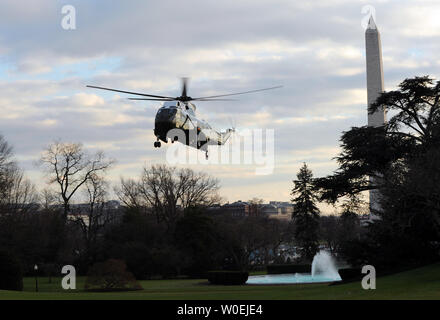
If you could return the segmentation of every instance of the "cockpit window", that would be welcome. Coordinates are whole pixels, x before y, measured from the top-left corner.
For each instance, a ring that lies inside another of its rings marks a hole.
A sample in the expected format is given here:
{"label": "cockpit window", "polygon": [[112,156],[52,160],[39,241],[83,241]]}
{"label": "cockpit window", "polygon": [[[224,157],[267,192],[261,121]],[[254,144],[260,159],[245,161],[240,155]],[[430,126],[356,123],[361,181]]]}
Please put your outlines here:
{"label": "cockpit window", "polygon": [[163,108],[160,108],[158,111],[158,113],[163,113],[161,112],[168,113],[175,113],[177,109],[177,107],[167,107]]}
{"label": "cockpit window", "polygon": [[177,108],[175,107],[167,107],[163,108],[160,108],[157,113],[156,117],[156,121],[167,121],[176,115],[177,111]]}

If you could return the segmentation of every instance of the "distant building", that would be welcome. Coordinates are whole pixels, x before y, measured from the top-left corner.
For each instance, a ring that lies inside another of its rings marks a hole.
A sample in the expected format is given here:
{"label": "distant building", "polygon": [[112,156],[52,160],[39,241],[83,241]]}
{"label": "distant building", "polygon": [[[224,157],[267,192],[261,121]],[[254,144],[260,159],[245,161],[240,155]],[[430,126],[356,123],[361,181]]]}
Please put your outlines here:
{"label": "distant building", "polygon": [[250,204],[247,202],[243,202],[240,200],[236,201],[238,202],[229,203],[222,206],[221,207],[222,211],[226,214],[230,214],[233,217],[244,217],[249,216],[250,210]]}
{"label": "distant building", "polygon": [[208,213],[215,214],[220,214],[222,209],[222,205],[218,203],[216,204],[214,204],[208,207],[207,206],[207,210],[210,212]]}
{"label": "distant building", "polygon": [[293,212],[293,207],[292,203],[288,202],[274,201],[270,201],[269,204],[276,207],[278,212],[277,215],[275,215],[271,216],[271,217],[279,219],[283,219],[290,220]]}
{"label": "distant building", "polygon": [[246,202],[239,200],[232,203],[228,203],[223,205],[217,204],[213,205],[208,208],[209,212],[213,214],[217,214],[228,215],[232,217],[266,216],[271,218],[282,219],[290,220],[293,210],[293,205],[289,202],[271,201],[268,203],[262,204],[258,204]]}
{"label": "distant building", "polygon": [[280,209],[275,205],[268,203],[270,204],[263,204],[259,205],[259,210],[261,213],[261,214],[269,216],[277,215],[281,213],[281,209]]}

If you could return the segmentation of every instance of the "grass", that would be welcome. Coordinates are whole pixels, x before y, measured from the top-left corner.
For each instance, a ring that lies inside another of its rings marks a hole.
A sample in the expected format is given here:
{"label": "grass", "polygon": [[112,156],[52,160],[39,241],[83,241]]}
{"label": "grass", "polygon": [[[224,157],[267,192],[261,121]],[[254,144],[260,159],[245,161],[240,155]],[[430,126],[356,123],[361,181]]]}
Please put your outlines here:
{"label": "grass", "polygon": [[46,299],[55,300],[64,299],[73,300],[80,299],[84,300],[105,299],[126,299],[133,300],[137,299],[194,300],[214,299],[225,300],[230,299],[253,300],[259,300],[273,299],[277,300],[292,299],[440,299],[440,263],[435,264],[392,275],[376,278],[376,290],[362,290],[360,282],[329,286],[325,284],[282,285],[254,286],[250,285],[240,286],[216,286],[208,285],[206,280],[201,279],[167,280],[153,280],[141,281],[143,290],[127,292],[116,292],[108,293],[86,292],[82,290],[84,283],[84,277],[78,277],[77,290],[73,291],[65,291],[61,289],[61,278],[53,278],[50,284],[47,278],[39,278],[39,293],[35,292],[35,278],[24,278],[24,292],[0,291],[0,300],[9,299]]}

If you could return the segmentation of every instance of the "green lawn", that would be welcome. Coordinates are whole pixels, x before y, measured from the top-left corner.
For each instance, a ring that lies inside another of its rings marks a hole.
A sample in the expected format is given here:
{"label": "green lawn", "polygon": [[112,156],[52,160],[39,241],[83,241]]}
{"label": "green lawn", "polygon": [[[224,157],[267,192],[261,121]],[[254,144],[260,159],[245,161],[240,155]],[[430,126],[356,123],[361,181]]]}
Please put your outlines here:
{"label": "green lawn", "polygon": [[219,299],[241,299],[245,300],[268,299],[280,300],[285,299],[440,299],[440,263],[388,276],[377,278],[376,284],[377,290],[362,290],[360,282],[349,283],[341,285],[330,286],[323,284],[264,286],[212,286],[207,284],[206,280],[156,280],[140,281],[144,289],[139,291],[110,293],[89,293],[81,291],[85,278],[78,278],[78,284],[79,290],[67,292],[61,289],[61,278],[54,278],[51,285],[47,278],[39,279],[39,286],[40,292],[35,293],[35,280],[27,277],[24,282],[24,292],[0,291],[0,299],[85,299],[89,300],[96,299]]}

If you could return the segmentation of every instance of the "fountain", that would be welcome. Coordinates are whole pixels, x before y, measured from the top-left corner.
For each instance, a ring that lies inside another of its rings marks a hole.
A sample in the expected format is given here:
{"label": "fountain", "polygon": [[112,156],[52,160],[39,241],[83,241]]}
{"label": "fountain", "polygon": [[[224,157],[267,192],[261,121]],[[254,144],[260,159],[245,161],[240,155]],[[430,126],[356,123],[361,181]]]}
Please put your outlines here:
{"label": "fountain", "polygon": [[322,250],[316,254],[313,259],[312,264],[311,274],[312,278],[319,276],[322,276],[326,278],[335,279],[340,278],[340,277],[333,258],[327,251]]}
{"label": "fountain", "polygon": [[285,284],[308,283],[314,283],[331,282],[340,281],[341,279],[337,270],[334,259],[327,251],[322,250],[316,254],[313,259],[311,269],[311,274],[298,273],[292,274],[280,274],[256,276],[250,276],[248,279],[247,284]]}

